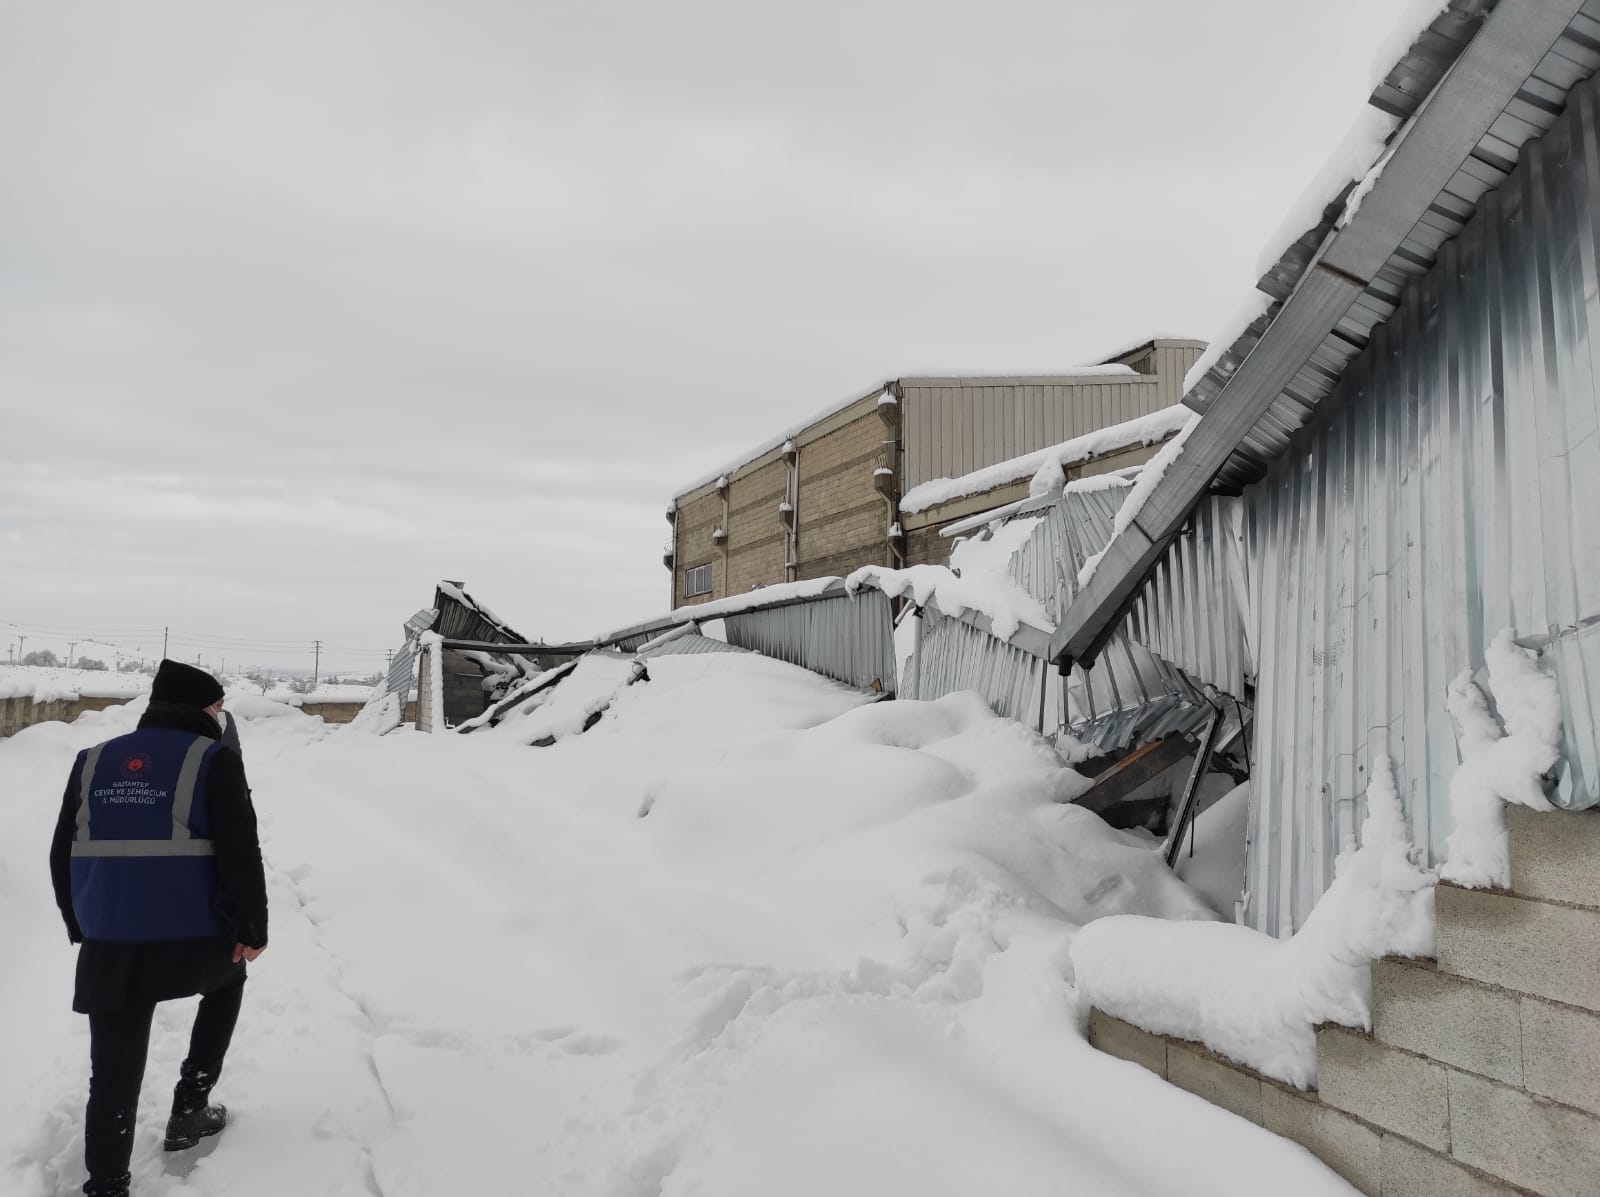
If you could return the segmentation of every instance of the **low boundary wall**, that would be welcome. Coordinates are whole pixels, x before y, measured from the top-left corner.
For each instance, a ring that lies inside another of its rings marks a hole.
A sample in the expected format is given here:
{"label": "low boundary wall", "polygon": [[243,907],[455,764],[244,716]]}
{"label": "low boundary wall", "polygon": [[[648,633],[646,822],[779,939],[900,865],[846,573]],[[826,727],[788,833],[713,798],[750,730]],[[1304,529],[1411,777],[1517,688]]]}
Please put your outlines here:
{"label": "low boundary wall", "polygon": [[[10,736],[29,726],[50,721],[71,722],[88,711],[100,711],[132,701],[126,697],[84,697],[37,702],[31,697],[0,698],[0,740]],[[304,714],[321,717],[328,724],[346,724],[352,721],[364,706],[364,700],[305,702],[300,708]],[[414,722],[416,717],[416,702],[407,703],[405,719]]]}

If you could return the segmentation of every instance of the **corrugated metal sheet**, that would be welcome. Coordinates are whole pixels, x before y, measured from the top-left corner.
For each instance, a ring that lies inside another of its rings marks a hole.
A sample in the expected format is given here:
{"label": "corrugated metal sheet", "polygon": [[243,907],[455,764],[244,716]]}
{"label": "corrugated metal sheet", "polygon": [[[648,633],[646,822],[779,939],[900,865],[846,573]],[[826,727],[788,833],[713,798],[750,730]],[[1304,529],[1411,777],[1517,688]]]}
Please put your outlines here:
{"label": "corrugated metal sheet", "polygon": [[[1194,730],[1210,715],[1211,703],[1191,678],[1118,632],[1090,670],[1075,665],[1063,693],[1055,667],[1040,671],[1046,645],[1037,654],[998,639],[969,619],[949,619],[934,612],[925,632],[918,697],[934,697],[957,690],[972,689],[983,695],[997,713],[1038,727],[1040,677],[1045,678],[1045,734],[1062,731],[1107,752],[1174,732]],[[1078,570],[1109,541],[1116,512],[1128,491],[1126,484],[1084,489],[1067,488],[1054,502],[1029,503],[1006,520],[1038,519],[1031,536],[1013,553],[1007,569],[1013,581],[1043,604],[1052,619],[1058,619],[1076,593]]]}
{"label": "corrugated metal sheet", "polygon": [[906,490],[932,479],[958,476],[1168,407],[1177,399],[1163,397],[1163,388],[1154,376],[1137,375],[1072,381],[1044,379],[1008,381],[973,379],[902,379],[902,489]]}
{"label": "corrugated metal sheet", "polygon": [[[962,690],[977,691],[997,714],[1030,725],[1050,737],[1062,732],[1101,751],[1113,751],[1176,733],[1192,733],[1205,723],[1214,708],[1206,695],[1179,671],[1120,636],[1114,637],[1092,669],[1074,668],[1063,691],[1060,674],[1043,656],[999,639],[970,620],[946,616],[931,605],[925,609],[925,626],[916,697],[929,700]],[[1046,687],[1043,706],[1044,726],[1040,728],[1040,684]]]}
{"label": "corrugated metal sheet", "polygon": [[650,623],[622,630],[596,641],[596,646],[623,652],[636,652],[644,645],[677,625],[671,617],[664,617]]}
{"label": "corrugated metal sheet", "polygon": [[853,597],[842,593],[813,600],[766,608],[723,617],[728,643],[794,664],[855,687],[893,692],[897,681],[890,600],[880,591],[864,588]]}
{"label": "corrugated metal sheet", "polygon": [[1075,665],[1069,678],[1061,721],[1063,731],[1103,752],[1117,751],[1176,734],[1193,734],[1203,727],[1215,709],[1213,700],[1178,669],[1119,634],[1113,637],[1090,670]]}
{"label": "corrugated metal sheet", "polygon": [[456,593],[447,592],[443,587],[436,589],[435,602],[438,616],[433,629],[447,639],[499,643],[528,643],[523,637],[488,613],[459,584],[451,583]]}
{"label": "corrugated metal sheet", "polygon": [[1190,675],[1236,698],[1244,698],[1255,673],[1247,631],[1252,625],[1244,529],[1244,504],[1238,499],[1211,496],[1196,509],[1188,525],[1146,579],[1119,630],[1129,638]]}
{"label": "corrugated metal sheet", "polygon": [[1260,657],[1247,917],[1271,934],[1298,928],[1331,879],[1334,855],[1358,825],[1374,755],[1392,756],[1415,838],[1437,862],[1449,831],[1448,784],[1459,757],[1443,694],[1455,674],[1482,665],[1484,644],[1503,626],[1545,649],[1562,691],[1565,760],[1556,801],[1575,808],[1600,803],[1600,278],[1600,99],[1592,82],[1574,92],[1567,113],[1478,204],[1478,215],[1438,253],[1438,265],[1408,289],[1325,406],[1328,413],[1244,499]]}
{"label": "corrugated metal sheet", "polygon": [[1158,408],[1175,405],[1182,400],[1184,390],[1183,383],[1189,369],[1205,350],[1207,344],[1202,341],[1163,341],[1156,342],[1152,363],[1158,383]]}
{"label": "corrugated metal sheet", "polygon": [[638,654],[641,659],[652,659],[657,657],[681,655],[697,655],[723,653],[746,653],[751,651],[726,642],[695,633],[690,633],[667,640]]}
{"label": "corrugated metal sheet", "polygon": [[399,716],[392,716],[396,723],[403,721],[405,709],[414,681],[414,669],[418,653],[416,638],[438,618],[438,611],[434,607],[417,611],[403,626],[404,644],[391,657],[385,679],[383,693],[372,696],[364,705],[361,713],[365,714],[384,703],[389,697],[397,697]]}
{"label": "corrugated metal sheet", "polygon": [[413,672],[417,650],[416,641],[421,632],[428,629],[438,616],[437,608],[428,608],[417,612],[403,625],[404,643],[391,659],[385,682],[385,694],[400,695],[403,704],[414,684]]}
{"label": "corrugated metal sheet", "polygon": [[1054,503],[1042,508],[1030,503],[1010,518],[1042,518],[1042,522],[1013,556],[1008,571],[1017,585],[1042,603],[1052,620],[1059,620],[1077,590],[1077,576],[1087,559],[1101,550],[1110,538],[1116,512],[1132,484],[1107,484],[1098,489],[1080,490],[1069,487]]}
{"label": "corrugated metal sheet", "polygon": [[[917,683],[917,698],[929,701],[954,692],[969,690],[977,692],[997,714],[1037,727],[1040,706],[1038,688],[1042,678],[1053,680],[1050,668],[1044,660],[1015,645],[1009,644],[961,619],[945,616],[934,608],[925,608],[925,623]],[[1046,704],[1048,731],[1053,731],[1059,719],[1059,685],[1052,685]]]}

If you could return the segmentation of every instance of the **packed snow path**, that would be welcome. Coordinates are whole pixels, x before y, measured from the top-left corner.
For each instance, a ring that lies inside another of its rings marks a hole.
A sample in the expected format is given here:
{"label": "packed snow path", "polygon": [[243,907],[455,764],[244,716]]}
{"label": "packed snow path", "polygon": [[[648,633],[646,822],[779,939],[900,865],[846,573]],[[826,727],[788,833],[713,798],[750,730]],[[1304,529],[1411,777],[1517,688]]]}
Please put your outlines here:
{"label": "packed snow path", "polygon": [[[1086,1045],[1076,1029],[1066,953],[1078,925],[1106,913],[1202,917],[1203,905],[1143,848],[1061,799],[1081,783],[1025,728],[994,718],[975,697],[863,706],[861,696],[762,657],[690,656],[651,662],[652,681],[626,688],[593,730],[536,750],[501,735],[361,737],[297,714],[246,720],[242,739],[262,826],[272,902],[271,947],[251,971],[243,1015],[218,1096],[233,1112],[227,1133],[193,1153],[165,1157],[157,1146],[194,1002],[159,1008],[132,1166],[139,1195],[430,1197],[460,1193],[813,1197],[817,1194],[1347,1194],[1353,1191],[1305,1152]],[[0,1190],[25,1197],[73,1193],[80,1184],[87,1022],[69,1011],[73,957],[51,902],[44,849],[75,751],[131,727],[137,712],[124,709],[29,729],[0,746]]]}

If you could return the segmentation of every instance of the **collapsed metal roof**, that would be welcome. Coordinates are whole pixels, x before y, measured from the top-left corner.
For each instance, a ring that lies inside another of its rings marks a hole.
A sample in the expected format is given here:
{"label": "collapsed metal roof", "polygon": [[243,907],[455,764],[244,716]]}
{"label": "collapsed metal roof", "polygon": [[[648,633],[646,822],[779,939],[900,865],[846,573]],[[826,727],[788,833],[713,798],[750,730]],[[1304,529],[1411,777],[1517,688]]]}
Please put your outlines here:
{"label": "collapsed metal roof", "polygon": [[1390,71],[1368,102],[1404,119],[1352,214],[1347,207],[1355,183],[1331,197],[1318,224],[1294,242],[1257,284],[1273,302],[1193,385],[1183,401],[1205,417],[1133,521],[1114,539],[1098,572],[1067,613],[1050,645],[1056,659],[1092,660],[1150,570],[1207,492],[1237,493],[1292,447],[1351,363],[1394,312],[1406,287],[1433,268],[1442,246],[1460,233],[1484,195],[1502,184],[1516,165],[1523,145],[1547,131],[1564,109],[1570,89],[1600,68],[1600,0],[1453,0]]}

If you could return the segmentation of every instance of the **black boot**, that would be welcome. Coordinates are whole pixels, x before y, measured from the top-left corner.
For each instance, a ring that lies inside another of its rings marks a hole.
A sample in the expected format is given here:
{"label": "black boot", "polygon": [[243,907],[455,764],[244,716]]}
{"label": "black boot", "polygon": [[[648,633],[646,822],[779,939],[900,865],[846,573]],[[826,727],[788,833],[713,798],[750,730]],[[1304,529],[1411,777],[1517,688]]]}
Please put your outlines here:
{"label": "black boot", "polygon": [[214,1074],[186,1063],[182,1066],[180,1083],[175,1087],[172,1113],[167,1127],[163,1148],[168,1152],[184,1150],[195,1146],[204,1138],[219,1134],[227,1124],[226,1106],[208,1104],[209,1093],[215,1082]]}
{"label": "black boot", "polygon": [[84,1185],[82,1191],[87,1197],[129,1197],[131,1174],[124,1173],[118,1177],[103,1179],[90,1179]]}
{"label": "black boot", "polygon": [[163,1145],[165,1151],[172,1152],[194,1147],[204,1138],[218,1134],[225,1128],[227,1121],[226,1107],[220,1104],[206,1106],[182,1114],[175,1112],[169,1120]]}

